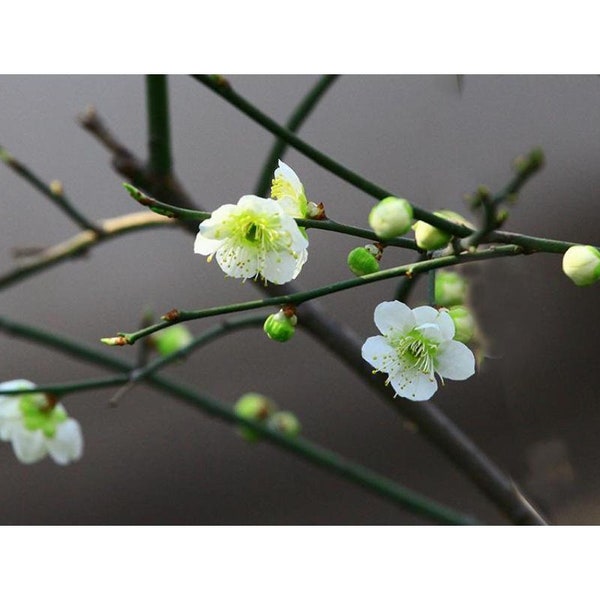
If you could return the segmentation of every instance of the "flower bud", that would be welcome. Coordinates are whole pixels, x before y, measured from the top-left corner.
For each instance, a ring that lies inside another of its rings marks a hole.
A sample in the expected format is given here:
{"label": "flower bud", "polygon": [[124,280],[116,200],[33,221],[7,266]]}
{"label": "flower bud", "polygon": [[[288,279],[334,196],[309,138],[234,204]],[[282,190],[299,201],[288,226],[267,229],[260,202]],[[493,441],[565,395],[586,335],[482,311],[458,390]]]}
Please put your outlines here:
{"label": "flower bud", "polygon": [[181,324],[176,324],[165,329],[155,332],[151,337],[156,350],[162,356],[166,356],[183,349],[189,345],[193,341],[193,336],[185,325]]}
{"label": "flower bud", "polygon": [[269,419],[267,425],[272,429],[288,436],[293,437],[297,436],[302,428],[299,420],[293,413],[286,411],[281,411],[273,414]]}
{"label": "flower bud", "polygon": [[447,311],[454,323],[455,327],[455,332],[454,339],[463,343],[468,343],[474,336],[476,328],[476,323],[470,311],[464,306],[454,306]]}
{"label": "flower bud", "polygon": [[279,312],[271,315],[265,320],[263,328],[269,338],[281,342],[287,341],[295,334],[295,326],[297,323],[297,317],[294,315],[290,317],[281,309]]}
{"label": "flower bud", "polygon": [[[255,421],[266,422],[276,409],[274,403],[264,396],[257,393],[252,392],[245,394],[239,398],[234,407],[235,413],[239,416],[246,419]],[[260,434],[246,427],[240,426],[239,431],[240,435],[249,442],[256,442],[261,438]]]}
{"label": "flower bud", "polygon": [[368,218],[369,224],[378,237],[386,239],[402,235],[409,230],[413,216],[413,208],[407,200],[391,196],[385,198],[378,203],[371,211]]}
{"label": "flower bud", "polygon": [[[347,262],[350,269],[355,275],[360,276],[367,275],[381,270],[376,255],[380,253],[375,246],[370,245],[368,246],[354,248],[348,255]],[[373,253],[373,248],[376,254]]]}
{"label": "flower bud", "polygon": [[441,270],[436,273],[435,282],[435,304],[439,306],[449,307],[457,305],[464,304],[467,290],[467,283],[464,278],[454,271],[447,271]]}
{"label": "flower bud", "polygon": [[562,264],[563,271],[577,286],[585,286],[590,285],[600,279],[600,252],[595,247],[587,245],[571,246],[564,254]]}
{"label": "flower bud", "polygon": [[[415,239],[418,246],[423,249],[428,250],[436,250],[445,247],[449,242],[453,234],[451,234],[436,228],[428,223],[423,221],[419,221],[412,226],[415,233]],[[441,210],[434,213],[436,216],[444,218],[458,224],[466,225],[472,227],[469,222],[456,212],[448,210]]]}

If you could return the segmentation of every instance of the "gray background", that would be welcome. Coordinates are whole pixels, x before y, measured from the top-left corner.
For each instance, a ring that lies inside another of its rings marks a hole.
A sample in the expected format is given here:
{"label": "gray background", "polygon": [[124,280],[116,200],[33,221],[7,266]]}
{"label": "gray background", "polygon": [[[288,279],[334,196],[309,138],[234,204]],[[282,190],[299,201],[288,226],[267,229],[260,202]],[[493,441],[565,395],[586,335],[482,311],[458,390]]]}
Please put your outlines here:
{"label": "gray background", "polygon": [[[497,191],[509,180],[511,159],[539,144],[547,154],[547,167],[524,190],[505,228],[535,235],[599,244],[597,208],[600,173],[600,79],[594,76],[466,76],[461,94],[454,76],[351,76],[338,80],[300,133],[307,141],[368,178],[427,209],[449,208],[467,213],[462,197],[484,182]],[[65,405],[84,427],[85,459],[64,469],[47,460],[29,468],[19,465],[7,444],[0,446],[0,524],[396,524],[421,522],[399,509],[266,444],[249,446],[229,427],[140,385],[114,411],[106,406],[110,390],[70,396]],[[474,303],[492,355],[478,375],[465,383],[449,383],[433,399],[559,523],[596,523],[599,519],[600,449],[596,441],[600,414],[597,388],[598,288],[577,289],[561,272],[559,255],[536,255],[470,265]],[[274,344],[259,331],[246,331],[218,342],[169,371],[187,382],[229,403],[250,389],[265,393],[299,416],[307,436],[443,502],[493,523],[505,523],[503,517],[449,462],[410,429],[353,374],[301,332],[287,345]],[[119,330],[135,330],[143,309],[198,308],[257,297],[255,288],[225,278],[218,267],[193,254],[191,237],[165,228],[134,234],[97,247],[87,258],[66,263],[8,289],[0,297],[1,313],[92,343]],[[1,76],[0,81],[0,143],[46,180],[62,179],[68,194],[89,217],[98,219],[136,210],[109,165],[107,153],[75,123],[75,116],[92,103],[126,145],[145,157],[144,79],[140,76]],[[190,78],[170,77],[175,168],[191,195],[210,210],[252,191],[273,137]],[[77,231],[75,226],[15,174],[0,164],[0,271],[11,269],[13,248],[53,244]],[[5,335],[0,336],[0,381],[21,377],[48,383],[101,375],[102,371]],[[324,202],[331,218],[364,227],[372,200],[290,149],[285,160],[298,172],[310,199]],[[231,76],[233,87],[283,123],[315,76]],[[303,289],[348,277],[345,255],[358,241],[318,231],[310,232],[310,257],[297,282]],[[323,299],[323,304],[365,337],[376,333],[372,320],[374,306],[392,295],[395,283],[387,281]],[[413,254],[389,249],[383,266],[406,263]],[[419,285],[411,304],[425,303],[425,288]],[[134,357],[136,348],[113,348],[116,355]],[[210,322],[195,322],[191,330],[201,332]]]}

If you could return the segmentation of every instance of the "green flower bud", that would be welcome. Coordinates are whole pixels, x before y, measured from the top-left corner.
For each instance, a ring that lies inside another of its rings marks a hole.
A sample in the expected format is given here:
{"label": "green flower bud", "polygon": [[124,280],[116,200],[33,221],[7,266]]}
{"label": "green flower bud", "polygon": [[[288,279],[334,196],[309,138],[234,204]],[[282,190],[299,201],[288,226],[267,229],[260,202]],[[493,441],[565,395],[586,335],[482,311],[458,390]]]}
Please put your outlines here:
{"label": "green flower bud", "polygon": [[600,279],[600,253],[595,247],[587,245],[571,246],[564,254],[562,264],[563,271],[577,286],[585,286],[590,285]]}
{"label": "green flower bud", "polygon": [[413,216],[413,208],[407,200],[391,196],[385,198],[378,203],[371,211],[368,218],[369,224],[378,237],[386,239],[402,235],[409,230]]}
{"label": "green flower bud", "polygon": [[301,429],[301,425],[299,420],[292,412],[282,411],[273,414],[268,421],[268,426],[274,430],[291,437],[294,437],[298,435]]}
{"label": "green flower bud", "polygon": [[[438,229],[431,225],[423,221],[419,221],[412,226],[415,233],[415,239],[418,246],[423,249],[428,250],[436,250],[445,247],[450,241],[452,234],[446,232]],[[446,219],[458,224],[461,224],[473,227],[467,220],[457,213],[449,210],[441,210],[434,213],[435,215]]]}
{"label": "green flower bud", "polygon": [[380,270],[379,262],[371,249],[372,247],[378,254],[378,250],[373,246],[356,247],[348,254],[347,263],[351,271],[357,276],[361,276],[376,272]]}
{"label": "green flower bud", "polygon": [[296,316],[288,317],[282,309],[279,312],[271,315],[266,319],[263,328],[269,338],[281,342],[287,341],[294,335],[297,322]]}
{"label": "green flower bud", "polygon": [[[266,422],[276,409],[275,404],[263,395],[252,392],[243,395],[239,398],[234,407],[235,413],[239,416],[246,419],[255,421]],[[249,442],[256,442],[261,438],[260,434],[252,430],[247,427],[241,426],[239,430],[240,435]]]}
{"label": "green flower bud", "polygon": [[455,327],[455,332],[454,339],[460,342],[467,343],[472,340],[476,330],[476,323],[470,311],[464,306],[455,306],[447,310],[454,323]]}
{"label": "green flower bud", "polygon": [[464,304],[467,290],[467,281],[457,273],[453,271],[445,271],[441,270],[436,273],[435,282],[435,305],[447,307]]}
{"label": "green flower bud", "polygon": [[188,346],[193,341],[193,336],[184,324],[176,324],[168,328],[155,332],[151,337],[157,352],[162,356],[167,356]]}

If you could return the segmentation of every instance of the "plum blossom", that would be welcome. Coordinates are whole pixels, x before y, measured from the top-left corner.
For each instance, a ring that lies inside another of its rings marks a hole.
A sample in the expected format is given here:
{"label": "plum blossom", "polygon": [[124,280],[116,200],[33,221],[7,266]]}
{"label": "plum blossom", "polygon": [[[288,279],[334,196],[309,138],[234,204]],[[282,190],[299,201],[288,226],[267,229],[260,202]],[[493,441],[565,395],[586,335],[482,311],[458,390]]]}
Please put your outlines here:
{"label": "plum blossom", "polygon": [[362,357],[376,369],[388,375],[386,383],[390,383],[397,395],[416,401],[427,400],[437,391],[438,385],[435,374],[439,376],[443,383],[444,379],[463,380],[474,374],[474,356],[470,349],[464,344],[453,339],[455,334],[455,327],[452,319],[447,312],[437,310],[429,306],[422,306],[411,310],[408,306],[398,301],[379,303],[374,312],[374,320],[382,335],[369,337],[362,346]]}
{"label": "plum blossom", "polygon": [[207,256],[209,261],[215,256],[220,267],[230,277],[246,279],[251,278],[261,278],[276,284],[283,284],[296,278],[307,259],[308,241],[295,222],[293,217],[287,214],[277,201],[252,195],[245,195],[235,204],[226,204],[215,210],[209,218],[200,224],[194,247],[195,253]]}
{"label": "plum blossom", "polygon": [[[21,379],[0,383],[0,440],[11,442],[15,455],[20,462],[30,464],[40,461],[48,454],[58,465],[65,465],[81,458],[83,451],[83,437],[79,423],[68,415],[61,403],[51,404],[44,393],[27,393],[36,386],[28,380]],[[22,390],[23,394],[7,395],[2,391]]]}

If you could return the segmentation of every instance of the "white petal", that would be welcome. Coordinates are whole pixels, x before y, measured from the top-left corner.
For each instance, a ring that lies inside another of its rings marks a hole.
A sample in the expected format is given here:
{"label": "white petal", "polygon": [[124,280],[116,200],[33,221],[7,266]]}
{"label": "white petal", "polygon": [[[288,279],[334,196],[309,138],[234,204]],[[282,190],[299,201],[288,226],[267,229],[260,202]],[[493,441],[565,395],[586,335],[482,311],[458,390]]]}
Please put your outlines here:
{"label": "white petal", "polygon": [[268,199],[253,195],[244,195],[239,199],[237,206],[245,212],[276,214],[282,214],[282,211],[277,202],[272,199]]}
{"label": "white petal", "polygon": [[21,427],[14,431],[11,439],[14,452],[20,462],[27,464],[31,464],[40,460],[46,455],[47,449],[44,436],[41,430],[30,431]]}
{"label": "white petal", "polygon": [[375,309],[374,314],[374,321],[380,332],[385,335],[392,333],[399,333],[403,335],[412,330],[415,326],[415,319],[411,310],[407,305],[398,301],[381,302]]}
{"label": "white petal", "polygon": [[464,343],[453,340],[439,345],[438,354],[435,361],[435,370],[441,377],[453,380],[464,380],[473,375],[475,371],[475,360],[472,352]]}
{"label": "white petal", "polygon": [[392,378],[390,378],[390,382],[393,388],[398,395],[413,401],[422,401],[430,399],[437,390],[438,385],[433,374],[426,374],[415,369],[405,369],[400,371]]}
{"label": "white petal", "polygon": [[437,324],[427,323],[416,327],[415,330],[419,331],[423,336],[425,338],[433,342],[439,343],[444,341],[442,334]]}
{"label": "white petal", "polygon": [[6,396],[0,399],[0,440],[5,441],[9,441],[13,434],[14,430],[22,427],[22,414],[19,407],[19,401],[17,398],[10,396]]}
{"label": "white petal", "polygon": [[195,239],[194,248],[194,252],[205,256],[209,256],[215,253],[218,249],[224,242],[221,240],[212,239],[205,237],[203,233],[199,232]]}
{"label": "white petal", "polygon": [[[263,277],[270,282],[277,284],[282,284],[290,281],[296,277],[299,272],[307,257],[306,253],[299,255],[284,251],[280,252],[270,252],[266,254],[261,270]],[[300,262],[302,259],[304,262]]]}
{"label": "white petal", "polygon": [[219,248],[216,254],[216,258],[219,265],[225,273],[231,277],[238,278],[248,279],[256,276],[259,268],[258,256],[258,252],[255,247],[241,245],[237,246],[227,242]]}
{"label": "white petal", "polygon": [[425,305],[413,309],[413,313],[418,326],[430,323],[437,325],[439,327],[443,340],[448,341],[454,337],[455,327],[452,319],[446,311],[439,311],[432,307]]}
{"label": "white petal", "polygon": [[289,182],[295,190],[297,195],[300,195],[303,191],[303,187],[297,175],[294,170],[285,163],[279,159],[278,163],[279,167],[275,170],[274,175],[275,178],[281,177]]}
{"label": "white petal", "polygon": [[368,338],[364,343],[361,350],[362,357],[379,371],[386,373],[395,373],[399,367],[399,363],[396,352],[387,341],[385,337],[381,336],[374,336]]}
{"label": "white petal", "polygon": [[68,419],[57,427],[55,436],[47,440],[46,444],[50,455],[57,464],[65,465],[72,461],[80,459],[83,452],[83,436],[78,422],[73,419]]}
{"label": "white petal", "polygon": [[288,196],[283,196],[277,200],[279,205],[286,214],[290,216],[299,218],[303,218],[304,216],[300,207],[300,203],[292,197]]}

